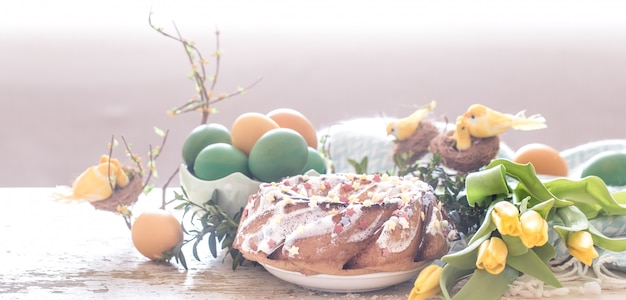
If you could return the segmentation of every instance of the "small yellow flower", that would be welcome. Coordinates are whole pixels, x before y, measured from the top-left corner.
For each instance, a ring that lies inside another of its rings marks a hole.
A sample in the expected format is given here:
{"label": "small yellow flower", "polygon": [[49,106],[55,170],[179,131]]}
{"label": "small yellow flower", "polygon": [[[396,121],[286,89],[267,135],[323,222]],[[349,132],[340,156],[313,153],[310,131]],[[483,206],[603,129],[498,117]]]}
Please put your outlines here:
{"label": "small yellow flower", "polygon": [[592,260],[598,256],[598,254],[594,247],[593,239],[590,233],[586,231],[578,231],[570,234],[567,240],[567,247],[570,254],[575,257],[582,262],[589,266],[592,264]]}
{"label": "small yellow flower", "polygon": [[414,286],[409,295],[408,300],[423,300],[438,294],[441,290],[440,283],[440,278],[443,268],[436,264],[431,264],[423,269],[420,273],[415,282]]}
{"label": "small yellow flower", "polygon": [[491,214],[492,221],[496,226],[499,232],[504,235],[517,236],[521,235],[521,225],[519,219],[519,211],[517,207],[511,203],[507,201],[501,201],[496,203],[493,210]]}
{"label": "small yellow flower", "polygon": [[506,265],[506,259],[508,254],[508,250],[506,245],[503,240],[497,237],[493,237],[489,239],[484,241],[479,247],[476,265],[477,269],[483,269],[492,274],[496,275],[501,273],[504,269]]}
{"label": "small yellow flower", "polygon": [[537,212],[533,210],[528,210],[520,216],[521,229],[521,233],[520,238],[522,242],[526,247],[531,248],[544,245],[548,240],[548,224],[546,220]]}

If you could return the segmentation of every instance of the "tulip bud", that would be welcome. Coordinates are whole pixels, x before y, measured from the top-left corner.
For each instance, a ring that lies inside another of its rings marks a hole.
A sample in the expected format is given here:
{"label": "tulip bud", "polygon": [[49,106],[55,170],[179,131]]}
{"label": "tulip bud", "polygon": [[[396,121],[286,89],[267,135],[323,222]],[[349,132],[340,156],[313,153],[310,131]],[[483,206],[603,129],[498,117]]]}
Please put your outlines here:
{"label": "tulip bud", "polygon": [[586,231],[578,231],[570,234],[567,240],[567,247],[570,254],[575,257],[582,262],[589,266],[592,264],[592,260],[598,256],[598,254],[594,247],[593,239],[590,233]]}
{"label": "tulip bud", "polygon": [[520,238],[522,242],[526,247],[531,248],[544,245],[548,240],[548,224],[546,220],[536,211],[532,210],[528,210],[520,216],[521,229],[521,233]]}
{"label": "tulip bud", "polygon": [[431,264],[423,269],[420,273],[415,282],[414,286],[409,295],[408,300],[423,300],[438,294],[441,290],[440,283],[440,278],[443,268],[436,264]]}
{"label": "tulip bud", "polygon": [[476,265],[477,269],[483,269],[492,274],[496,275],[501,273],[504,269],[506,265],[506,259],[508,254],[508,250],[503,240],[497,237],[493,237],[489,239],[484,241],[479,247]]}
{"label": "tulip bud", "polygon": [[491,215],[492,220],[499,232],[504,235],[519,236],[521,233],[521,225],[519,219],[519,211],[517,207],[511,203],[507,201],[500,201],[494,205]]}

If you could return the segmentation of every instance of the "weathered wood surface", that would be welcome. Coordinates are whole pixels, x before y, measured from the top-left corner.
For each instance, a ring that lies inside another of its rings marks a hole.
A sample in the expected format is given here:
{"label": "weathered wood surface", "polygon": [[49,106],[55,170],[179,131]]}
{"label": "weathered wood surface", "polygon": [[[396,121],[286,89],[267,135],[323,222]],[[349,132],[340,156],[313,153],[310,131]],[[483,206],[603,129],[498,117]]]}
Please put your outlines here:
{"label": "weathered wood surface", "polygon": [[[162,264],[150,262],[136,251],[130,238],[130,233],[121,217],[110,212],[98,211],[87,203],[73,204],[58,203],[50,199],[50,194],[55,190],[48,188],[1,188],[0,196],[0,299],[28,299],[32,298],[65,299],[71,298],[90,299],[182,298],[201,299],[406,299],[413,283],[407,282],[377,292],[340,294],[312,291],[284,282],[268,273],[261,267],[247,263],[235,271],[231,270],[229,257],[224,264],[221,258],[213,259],[205,248],[201,252],[202,261],[196,261],[191,254],[191,249],[186,249],[189,271],[174,263]],[[160,193],[155,191],[148,197],[142,197],[135,207],[136,211],[157,206]],[[604,293],[601,299],[617,299],[619,292],[614,294]]]}

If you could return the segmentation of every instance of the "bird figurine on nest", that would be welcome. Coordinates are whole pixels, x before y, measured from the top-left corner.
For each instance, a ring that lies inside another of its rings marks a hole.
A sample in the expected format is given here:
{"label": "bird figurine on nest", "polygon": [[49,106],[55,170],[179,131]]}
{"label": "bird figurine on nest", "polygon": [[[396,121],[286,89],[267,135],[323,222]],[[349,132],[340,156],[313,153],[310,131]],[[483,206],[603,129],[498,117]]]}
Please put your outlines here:
{"label": "bird figurine on nest", "polygon": [[[461,123],[465,128],[471,137],[480,138],[487,138],[494,137],[510,129],[521,130],[533,130],[545,128],[547,127],[545,118],[538,114],[533,115],[529,117],[525,117],[525,111],[522,111],[515,115],[498,112],[480,104],[474,104],[469,107],[466,113],[461,116],[462,120],[457,120],[457,127]],[[467,150],[472,144],[465,141],[459,141],[457,138],[457,142],[462,146],[457,145],[457,150]]]}
{"label": "bird figurine on nest", "polygon": [[421,121],[434,109],[436,105],[436,101],[432,101],[428,104],[424,105],[407,117],[393,121],[389,122],[386,129],[388,135],[393,135],[397,141],[402,141],[407,139],[414,134],[420,125]]}
{"label": "bird figurine on nest", "polygon": [[129,179],[118,160],[107,155],[102,155],[98,165],[92,166],[88,168],[75,179],[69,192],[57,193],[56,198],[68,200],[84,200],[90,202],[97,201],[109,198],[112,194],[113,190],[116,186],[121,187],[128,185]]}
{"label": "bird figurine on nest", "polygon": [[456,122],[456,126],[455,130],[453,134],[453,138],[456,142],[456,149],[462,151],[471,148],[471,143],[472,143],[470,134],[468,128],[467,124],[463,116],[458,116]]}
{"label": "bird figurine on nest", "polygon": [[442,134],[433,140],[430,147],[431,151],[440,155],[443,163],[448,168],[464,173],[476,170],[487,164],[498,155],[500,144],[499,135],[509,129],[524,130],[533,130],[547,127],[543,116],[537,115],[526,117],[523,111],[515,115],[500,113],[480,104],[475,104],[470,106],[465,113],[457,117],[455,129]]}
{"label": "bird figurine on nest", "polygon": [[409,162],[412,163],[426,154],[431,140],[438,135],[438,131],[436,127],[432,122],[425,120],[426,116],[433,111],[436,105],[434,100],[429,103],[424,105],[407,117],[389,122],[386,129],[388,136],[394,136],[395,140],[394,150],[393,151],[394,155],[398,155],[406,153],[410,155]]}

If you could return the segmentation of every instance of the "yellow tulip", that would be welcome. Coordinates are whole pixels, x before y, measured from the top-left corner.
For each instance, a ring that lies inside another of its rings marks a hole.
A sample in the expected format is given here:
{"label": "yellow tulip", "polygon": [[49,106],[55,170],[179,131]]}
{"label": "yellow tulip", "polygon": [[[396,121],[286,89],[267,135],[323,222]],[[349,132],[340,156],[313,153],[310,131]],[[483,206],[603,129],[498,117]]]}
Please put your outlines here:
{"label": "yellow tulip", "polygon": [[477,269],[483,269],[492,274],[496,275],[501,273],[504,269],[506,265],[506,259],[508,254],[508,250],[506,245],[503,240],[497,237],[493,237],[489,239],[484,241],[479,247],[476,265]]}
{"label": "yellow tulip", "polygon": [[423,300],[438,294],[441,290],[440,283],[440,278],[443,268],[436,264],[431,264],[423,269],[420,273],[415,282],[414,286],[409,295],[408,300]]}
{"label": "yellow tulip", "polygon": [[520,216],[521,229],[521,233],[520,238],[522,242],[526,247],[531,248],[544,245],[548,240],[548,224],[546,220],[536,211],[532,210],[528,210]]}
{"label": "yellow tulip", "polygon": [[521,233],[521,226],[519,218],[519,211],[517,207],[511,203],[507,201],[500,201],[494,205],[493,212],[492,210],[491,217],[492,221],[496,226],[499,232],[504,235],[519,236]]}
{"label": "yellow tulip", "polygon": [[567,240],[567,244],[568,250],[571,255],[575,257],[582,262],[589,266],[592,264],[592,260],[598,256],[598,254],[594,247],[593,239],[590,233],[586,231],[578,231],[570,234]]}

